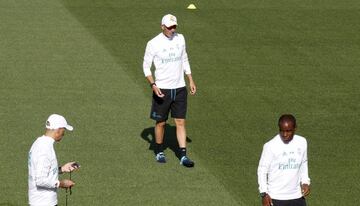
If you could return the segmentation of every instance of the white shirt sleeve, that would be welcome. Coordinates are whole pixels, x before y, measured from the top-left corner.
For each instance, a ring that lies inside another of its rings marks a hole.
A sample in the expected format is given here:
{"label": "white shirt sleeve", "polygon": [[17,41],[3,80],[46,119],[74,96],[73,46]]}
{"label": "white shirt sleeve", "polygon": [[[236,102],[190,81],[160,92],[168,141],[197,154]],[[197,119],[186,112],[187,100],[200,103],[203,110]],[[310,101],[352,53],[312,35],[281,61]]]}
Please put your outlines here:
{"label": "white shirt sleeve", "polygon": [[267,181],[267,177],[269,170],[272,158],[272,156],[273,156],[271,152],[268,144],[263,145],[263,149],[259,163],[258,168],[258,172],[257,170],[258,175],[259,193],[268,192]]}
{"label": "white shirt sleeve", "polygon": [[42,155],[38,157],[37,162],[35,166],[35,180],[36,186],[40,187],[49,188],[57,188],[57,184],[58,182],[56,179],[55,181],[52,179],[50,174],[51,170],[51,164],[50,160],[45,156],[47,155]]}
{"label": "white shirt sleeve", "polygon": [[308,167],[307,150],[307,144],[306,142],[305,152],[304,150],[303,158],[300,170],[300,178],[301,184],[306,184],[310,185],[310,179],[308,175]]}
{"label": "white shirt sleeve", "polygon": [[143,65],[143,71],[145,76],[148,76],[152,75],[151,70],[152,63],[154,58],[154,53],[152,45],[150,42],[148,42],[146,47],[144,56]]}
{"label": "white shirt sleeve", "polygon": [[188,55],[186,51],[186,49],[185,38],[183,39],[184,41],[184,54],[182,56],[182,63],[185,75],[186,74],[191,74],[190,63],[189,65]]}

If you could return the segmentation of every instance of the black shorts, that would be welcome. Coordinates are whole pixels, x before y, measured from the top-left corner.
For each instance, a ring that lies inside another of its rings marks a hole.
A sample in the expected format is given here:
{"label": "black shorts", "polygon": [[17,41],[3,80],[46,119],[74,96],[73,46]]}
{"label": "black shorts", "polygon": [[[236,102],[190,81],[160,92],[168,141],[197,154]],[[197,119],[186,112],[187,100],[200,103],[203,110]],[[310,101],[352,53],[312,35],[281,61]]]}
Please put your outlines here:
{"label": "black shorts", "polygon": [[277,200],[273,199],[272,202],[273,202],[273,206],[306,206],[306,202],[304,197],[301,197],[303,198],[288,200]]}
{"label": "black shorts", "polygon": [[171,117],[173,118],[184,119],[186,118],[187,106],[187,91],[186,87],[181,87],[183,88],[171,89],[161,89],[162,92],[165,96],[161,98],[159,97],[153,92],[152,105],[151,111],[150,118],[155,120],[158,121],[165,121],[168,119],[168,115],[171,110]]}

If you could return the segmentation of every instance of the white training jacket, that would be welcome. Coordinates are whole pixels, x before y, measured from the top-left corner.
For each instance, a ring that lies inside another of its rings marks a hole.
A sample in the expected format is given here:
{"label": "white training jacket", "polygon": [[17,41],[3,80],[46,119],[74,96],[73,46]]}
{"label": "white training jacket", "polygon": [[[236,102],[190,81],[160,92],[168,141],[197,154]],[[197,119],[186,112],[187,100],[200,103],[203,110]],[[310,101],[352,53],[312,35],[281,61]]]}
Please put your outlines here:
{"label": "white training jacket", "polygon": [[58,180],[58,164],[56,156],[53,145],[54,145],[54,139],[50,137],[43,135],[45,136],[38,137],[32,146],[29,152],[28,161],[28,167],[29,173],[28,186],[29,204],[32,206],[52,206],[57,205],[57,188],[59,183]]}
{"label": "white training jacket", "polygon": [[146,77],[152,75],[151,70],[152,62],[154,62],[155,68],[155,82],[158,87],[164,89],[173,89],[180,88],[185,86],[184,74],[191,74],[191,71],[186,50],[185,40],[182,34],[175,33],[172,38],[168,38],[162,32],[148,42],[146,48],[144,56],[143,67],[143,71]]}
{"label": "white training jacket", "polygon": [[272,199],[283,200],[289,200],[303,197],[302,196],[300,184],[310,184],[310,179],[308,175],[307,146],[307,142],[305,138],[295,134],[293,138],[287,145],[282,141],[279,134],[266,143],[264,145],[258,168],[258,176],[259,192],[261,193],[265,192],[269,194]]}

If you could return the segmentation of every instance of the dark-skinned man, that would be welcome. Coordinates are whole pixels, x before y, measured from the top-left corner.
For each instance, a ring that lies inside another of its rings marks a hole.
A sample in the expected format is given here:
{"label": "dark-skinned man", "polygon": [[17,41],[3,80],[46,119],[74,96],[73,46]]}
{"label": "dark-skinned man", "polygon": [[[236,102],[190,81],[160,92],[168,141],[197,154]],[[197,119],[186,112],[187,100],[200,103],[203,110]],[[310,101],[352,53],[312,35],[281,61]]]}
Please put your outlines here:
{"label": "dark-skinned man", "polygon": [[296,120],[294,116],[290,114],[284,114],[279,119],[278,123],[279,129],[279,133],[264,145],[258,168],[258,178],[259,190],[263,206],[306,206],[305,198],[310,192],[310,179],[308,175],[307,148],[307,142],[305,138],[295,134],[296,126]]}

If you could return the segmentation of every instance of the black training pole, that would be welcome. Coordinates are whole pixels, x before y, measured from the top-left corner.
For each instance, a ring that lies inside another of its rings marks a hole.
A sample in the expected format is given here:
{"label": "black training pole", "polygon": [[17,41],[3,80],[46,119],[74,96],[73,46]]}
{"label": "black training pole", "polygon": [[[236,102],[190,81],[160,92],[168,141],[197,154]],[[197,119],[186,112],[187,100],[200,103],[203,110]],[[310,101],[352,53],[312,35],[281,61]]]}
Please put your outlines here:
{"label": "black training pole", "polygon": [[66,190],[66,203],[65,201],[66,205],[65,203],[66,206],[68,205],[68,196],[67,187]]}
{"label": "black training pole", "polygon": [[[72,194],[71,185],[69,189],[70,191],[70,196]],[[70,170],[70,180],[72,180],[71,176],[72,172]]]}
{"label": "black training pole", "polygon": [[[65,206],[68,206],[68,188],[66,188],[66,199]],[[69,187],[70,192],[70,196],[72,194],[71,187]],[[70,170],[70,175],[69,179],[71,180],[71,172]]]}

